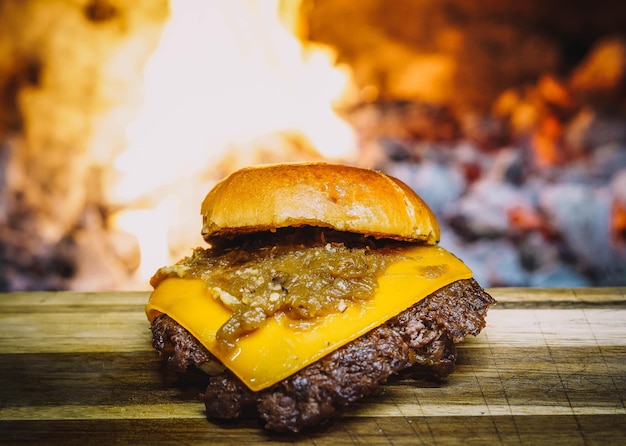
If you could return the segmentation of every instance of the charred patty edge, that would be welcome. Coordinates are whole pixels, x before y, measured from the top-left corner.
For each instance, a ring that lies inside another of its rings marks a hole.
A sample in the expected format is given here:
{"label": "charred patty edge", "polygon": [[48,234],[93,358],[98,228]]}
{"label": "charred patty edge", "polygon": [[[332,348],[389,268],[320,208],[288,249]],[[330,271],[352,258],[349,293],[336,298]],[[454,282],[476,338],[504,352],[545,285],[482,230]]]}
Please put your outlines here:
{"label": "charred patty edge", "polygon": [[443,379],[453,371],[457,354],[455,346],[468,335],[477,335],[486,325],[485,319],[488,308],[496,302],[473,278],[454,282],[440,289],[388,321],[272,386],[257,392],[252,391],[232,373],[224,368],[218,360],[185,329],[167,315],[158,316],[152,323],[153,345],[163,359],[169,369],[182,374],[190,367],[196,367],[211,374],[203,396],[208,419],[235,419],[255,410],[269,430],[298,432],[304,427],[318,425],[352,402],[372,394],[394,374],[413,367],[428,370],[434,378]]}

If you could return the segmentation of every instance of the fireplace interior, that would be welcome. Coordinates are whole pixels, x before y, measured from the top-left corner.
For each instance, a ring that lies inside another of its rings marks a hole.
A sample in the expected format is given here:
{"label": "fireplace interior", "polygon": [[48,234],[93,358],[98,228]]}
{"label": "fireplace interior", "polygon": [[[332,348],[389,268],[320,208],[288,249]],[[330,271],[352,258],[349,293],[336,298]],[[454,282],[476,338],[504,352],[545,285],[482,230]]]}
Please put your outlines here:
{"label": "fireplace interior", "polygon": [[188,254],[201,241],[199,206],[208,189],[227,173],[251,163],[326,160],[379,169],[404,180],[430,204],[442,224],[442,244],[469,264],[482,286],[576,287],[626,285],[626,8],[619,0],[575,1],[397,0],[278,0],[274,1],[216,0],[0,0],[0,291],[55,290],[146,290],[151,272]]}

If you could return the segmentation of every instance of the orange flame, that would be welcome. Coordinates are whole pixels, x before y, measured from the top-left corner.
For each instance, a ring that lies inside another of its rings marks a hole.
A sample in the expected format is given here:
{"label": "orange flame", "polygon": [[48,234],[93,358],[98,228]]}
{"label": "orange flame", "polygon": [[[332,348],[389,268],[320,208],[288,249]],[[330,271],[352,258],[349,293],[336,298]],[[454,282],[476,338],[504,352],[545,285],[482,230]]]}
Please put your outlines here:
{"label": "orange flame", "polygon": [[353,155],[355,146],[353,130],[333,112],[332,101],[340,96],[347,83],[347,73],[333,66],[331,52],[317,48],[304,51],[299,41],[284,28],[278,17],[278,0],[268,1],[227,0],[191,2],[187,0],[171,0],[171,17],[164,30],[160,44],[148,63],[145,73],[145,100],[139,116],[127,129],[128,148],[114,161],[119,178],[109,192],[111,200],[127,209],[114,218],[119,228],[136,235],[142,256],[138,282],[144,284],[157,267],[174,261],[182,252],[199,243],[200,218],[198,212],[201,200],[214,180],[215,166],[233,144],[254,148],[254,139],[276,131],[296,130],[305,136],[324,158],[347,159]]}

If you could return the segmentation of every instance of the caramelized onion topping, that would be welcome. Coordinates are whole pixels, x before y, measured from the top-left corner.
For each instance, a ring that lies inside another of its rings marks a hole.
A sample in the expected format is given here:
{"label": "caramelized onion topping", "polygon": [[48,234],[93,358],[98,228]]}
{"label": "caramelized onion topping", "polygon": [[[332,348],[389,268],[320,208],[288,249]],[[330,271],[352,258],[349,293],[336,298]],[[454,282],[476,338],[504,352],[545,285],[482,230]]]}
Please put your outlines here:
{"label": "caramelized onion topping", "polygon": [[402,243],[368,239],[361,236],[346,239],[345,235],[329,230],[306,228],[298,231],[286,230],[228,241],[208,249],[196,248],[191,256],[185,258],[172,266],[161,268],[151,280],[153,286],[168,277],[177,277],[202,279],[215,298],[232,310],[232,316],[217,332],[217,340],[225,347],[234,347],[238,338],[263,326],[270,316],[287,317],[291,322],[306,325],[327,314],[345,311],[348,306],[364,302],[373,296],[378,286],[377,277],[389,263],[401,256],[401,252],[397,247]]}

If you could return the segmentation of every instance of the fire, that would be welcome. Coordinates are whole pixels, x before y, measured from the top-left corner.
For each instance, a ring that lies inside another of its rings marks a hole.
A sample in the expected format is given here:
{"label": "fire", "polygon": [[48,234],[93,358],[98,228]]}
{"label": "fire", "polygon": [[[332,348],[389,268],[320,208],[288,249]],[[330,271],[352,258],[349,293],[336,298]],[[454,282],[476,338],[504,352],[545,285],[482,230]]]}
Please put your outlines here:
{"label": "fire", "polygon": [[[199,206],[204,195],[221,173],[215,168],[233,147],[251,151],[268,134],[297,131],[323,158],[347,159],[354,155],[355,146],[353,130],[333,112],[333,101],[341,96],[348,82],[348,73],[333,66],[333,54],[326,48],[304,48],[279,20],[280,1],[219,0],[205,1],[171,0],[171,18],[164,29],[160,44],[148,63],[145,73],[145,98],[139,116],[127,129],[127,149],[115,160],[116,178],[110,191],[110,200],[124,208],[114,219],[119,228],[136,236],[142,256],[137,282],[144,285],[156,268],[179,258],[181,253],[202,242],[199,238]],[[270,143],[270,149],[280,151],[279,147]]]}

